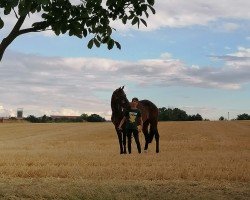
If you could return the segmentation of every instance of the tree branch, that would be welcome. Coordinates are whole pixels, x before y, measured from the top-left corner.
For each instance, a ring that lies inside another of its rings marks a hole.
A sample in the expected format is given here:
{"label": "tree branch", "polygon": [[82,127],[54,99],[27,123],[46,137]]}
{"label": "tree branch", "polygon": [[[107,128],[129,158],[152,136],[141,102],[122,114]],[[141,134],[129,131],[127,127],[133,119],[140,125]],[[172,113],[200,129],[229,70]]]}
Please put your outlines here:
{"label": "tree branch", "polygon": [[26,34],[24,33],[37,32],[41,32],[49,30],[53,30],[51,29],[47,29],[41,30],[37,28],[36,28],[32,27],[34,28],[29,28],[20,30],[18,34],[19,35]]}
{"label": "tree branch", "polygon": [[20,29],[26,17],[26,15],[22,16],[19,17],[17,22],[10,33],[10,35],[14,34],[14,35],[18,34],[18,32]]}
{"label": "tree branch", "polygon": [[14,12],[17,19],[19,19],[19,18],[14,8],[11,9],[14,11]]}

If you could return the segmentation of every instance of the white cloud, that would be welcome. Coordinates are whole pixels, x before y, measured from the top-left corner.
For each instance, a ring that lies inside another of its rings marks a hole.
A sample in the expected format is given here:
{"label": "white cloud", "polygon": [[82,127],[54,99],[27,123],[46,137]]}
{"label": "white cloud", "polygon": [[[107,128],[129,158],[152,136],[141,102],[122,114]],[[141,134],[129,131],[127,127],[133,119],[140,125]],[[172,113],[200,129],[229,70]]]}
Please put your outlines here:
{"label": "white cloud", "polygon": [[[193,26],[195,25],[210,26],[210,23],[223,20],[250,20],[250,12],[248,11],[250,6],[250,1],[242,0],[237,1],[231,0],[220,0],[222,1],[212,0],[207,1],[199,0],[186,1],[184,0],[174,0],[176,1],[168,0],[155,1],[155,7],[156,13],[155,15],[151,15],[147,21],[148,27],[141,26],[141,30],[149,31],[158,29],[166,27],[175,28]],[[237,29],[241,26],[234,22],[228,22],[223,24],[221,28],[225,31],[232,31]],[[132,26],[124,26],[120,23],[115,22],[115,27],[119,30],[127,30],[128,28],[132,28]]]}
{"label": "white cloud", "polygon": [[[46,57],[30,55],[7,51],[5,57],[0,67],[0,84],[1,102],[5,107],[14,109],[23,106],[25,115],[30,114],[40,115],[47,114],[61,114],[74,115],[84,113],[103,113],[108,119],[110,112],[110,97],[113,91],[120,86],[129,83],[136,84],[140,87],[151,86],[158,86],[163,87],[174,86],[212,88],[234,90],[239,89],[245,84],[250,82],[250,49],[239,47],[238,51],[224,56],[212,56],[225,61],[225,65],[221,67],[216,67],[188,66],[182,61],[172,58],[171,54],[167,53],[163,53],[158,59],[148,59],[130,62],[99,58],[72,58]],[[104,95],[97,95],[102,92]]]}
{"label": "white cloud", "polygon": [[[250,14],[249,9],[250,5],[250,1],[244,0],[237,0],[239,1],[231,0],[208,0],[210,1],[196,0],[189,1],[183,0],[174,0],[176,1],[168,0],[155,1],[156,15],[151,14],[148,20],[147,18],[148,27],[144,27],[144,25],[141,25],[141,30],[149,31],[166,27],[172,27],[176,28],[181,27],[186,27],[196,25],[208,26],[210,22],[214,22],[222,20],[250,20]],[[14,14],[6,16],[1,15],[5,22],[5,28],[0,32],[7,34],[11,29],[16,22]],[[222,28],[226,31],[232,31],[237,29],[241,26],[235,22],[230,22],[230,21],[223,24],[221,28]],[[25,22],[23,27],[31,27],[32,23],[41,19],[40,14],[32,14]],[[133,27],[128,24],[124,26],[121,22],[113,22],[113,26],[119,31],[124,31],[129,30]],[[54,36],[54,32],[50,31],[40,33],[49,36]],[[76,0],[72,0],[72,3],[77,4],[81,1]],[[137,29],[136,26],[132,28]]]}
{"label": "white cloud", "polygon": [[[232,0],[223,0],[219,1],[215,0],[206,1],[198,0],[187,1],[183,0],[174,0],[176,1],[168,0],[163,1],[156,1],[156,8],[157,14],[149,19],[150,23],[149,24],[150,28],[155,29],[162,27],[180,27],[196,25],[206,25],[210,22],[222,19],[245,19],[250,20],[250,14],[248,10],[250,6],[250,2],[243,0],[236,1]],[[227,28],[236,28],[234,24],[226,24]]]}
{"label": "white cloud", "polygon": [[14,113],[12,109],[5,108],[0,101],[0,117],[5,117],[14,116]]}

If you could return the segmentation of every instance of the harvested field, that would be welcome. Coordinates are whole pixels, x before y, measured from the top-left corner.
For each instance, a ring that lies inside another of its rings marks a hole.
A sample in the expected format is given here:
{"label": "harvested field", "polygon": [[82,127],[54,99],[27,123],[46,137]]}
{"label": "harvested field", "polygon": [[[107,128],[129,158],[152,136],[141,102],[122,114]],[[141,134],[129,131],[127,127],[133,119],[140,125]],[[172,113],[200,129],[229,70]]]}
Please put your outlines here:
{"label": "harvested field", "polygon": [[[134,141],[131,155],[120,155],[117,137],[111,123],[80,123],[46,124],[17,123],[0,124],[0,199],[132,199],[250,199],[250,121],[203,122],[163,122],[159,123],[160,141],[160,154],[155,154],[155,143],[150,144],[148,151],[138,155]],[[144,139],[141,135],[141,144],[144,145]]]}

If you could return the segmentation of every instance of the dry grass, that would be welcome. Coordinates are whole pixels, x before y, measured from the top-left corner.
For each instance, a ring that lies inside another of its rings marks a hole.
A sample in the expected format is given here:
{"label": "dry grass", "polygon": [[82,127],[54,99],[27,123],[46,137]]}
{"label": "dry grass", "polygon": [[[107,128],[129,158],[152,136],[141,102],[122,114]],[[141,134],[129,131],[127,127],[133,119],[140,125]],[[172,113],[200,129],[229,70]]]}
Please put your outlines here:
{"label": "dry grass", "polygon": [[[233,198],[245,199],[250,197],[250,139],[250,121],[234,121],[230,122],[171,122],[159,124],[161,154],[155,154],[155,143],[151,144],[147,153],[138,154],[134,142],[131,155],[119,155],[118,141],[111,123],[38,124],[21,123],[15,124],[0,124],[0,198],[7,199],[17,199],[21,198],[54,199],[60,198],[67,199],[126,199],[139,198],[143,199],[196,198],[223,199]],[[142,147],[144,144],[144,139],[141,135]]]}

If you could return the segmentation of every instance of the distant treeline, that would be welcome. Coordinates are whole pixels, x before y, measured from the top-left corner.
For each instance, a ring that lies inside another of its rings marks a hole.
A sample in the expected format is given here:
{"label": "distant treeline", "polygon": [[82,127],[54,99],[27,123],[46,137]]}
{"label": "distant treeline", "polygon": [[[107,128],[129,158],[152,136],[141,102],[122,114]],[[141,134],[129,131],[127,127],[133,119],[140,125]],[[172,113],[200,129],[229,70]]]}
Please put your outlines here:
{"label": "distant treeline", "polygon": [[[236,119],[232,119],[235,120],[250,120],[250,115],[249,115],[245,113],[238,115]],[[220,120],[223,121],[221,120],[226,120],[226,118],[222,116],[218,119]]]}
{"label": "distant treeline", "polygon": [[85,122],[83,121],[92,122],[104,122],[106,121],[105,118],[104,118],[97,114],[93,114],[89,115],[85,114],[82,114],[81,116],[73,118],[68,117],[54,118],[44,115],[40,117],[36,117],[33,115],[29,115],[29,116],[25,118],[25,120],[34,123],[51,123],[74,122]]}
{"label": "distant treeline", "polygon": [[[207,119],[203,119],[203,117],[199,114],[198,113],[195,115],[188,115],[185,111],[178,108],[172,108],[174,109],[169,108],[161,107],[163,108],[159,108],[159,115],[158,120],[161,121],[196,121],[209,120]],[[234,120],[250,120],[250,115],[245,113],[238,115],[236,119],[231,119]],[[228,120],[224,117],[222,115],[219,119],[220,121],[224,120]]]}
{"label": "distant treeline", "polygon": [[159,108],[159,115],[158,120],[161,121],[202,121],[203,119],[201,115],[197,113],[196,115],[188,115],[185,111],[178,108],[174,108],[174,109],[162,107],[163,108]]}
{"label": "distant treeline", "polygon": [[243,114],[241,114],[237,116],[236,120],[250,120],[250,115],[249,115],[245,113]]}
{"label": "distant treeline", "polygon": [[[81,116],[73,118],[61,117],[63,118],[54,118],[44,115],[40,117],[36,117],[32,115],[27,116],[29,117],[24,118],[25,120],[34,123],[47,123],[76,122],[85,122],[83,121],[92,122],[106,122],[105,118],[104,118],[97,114],[92,114],[90,115],[86,114],[82,114]],[[209,119],[204,119],[201,115],[197,113],[196,115],[188,115],[185,111],[178,108],[169,108],[161,107],[163,108],[159,108],[159,115],[158,120],[161,121],[198,121],[207,120]],[[236,119],[231,119],[234,120],[250,120],[250,115],[245,113],[238,115]],[[218,119],[221,120],[226,120],[226,118],[222,116]],[[11,119],[17,119],[12,117]]]}

